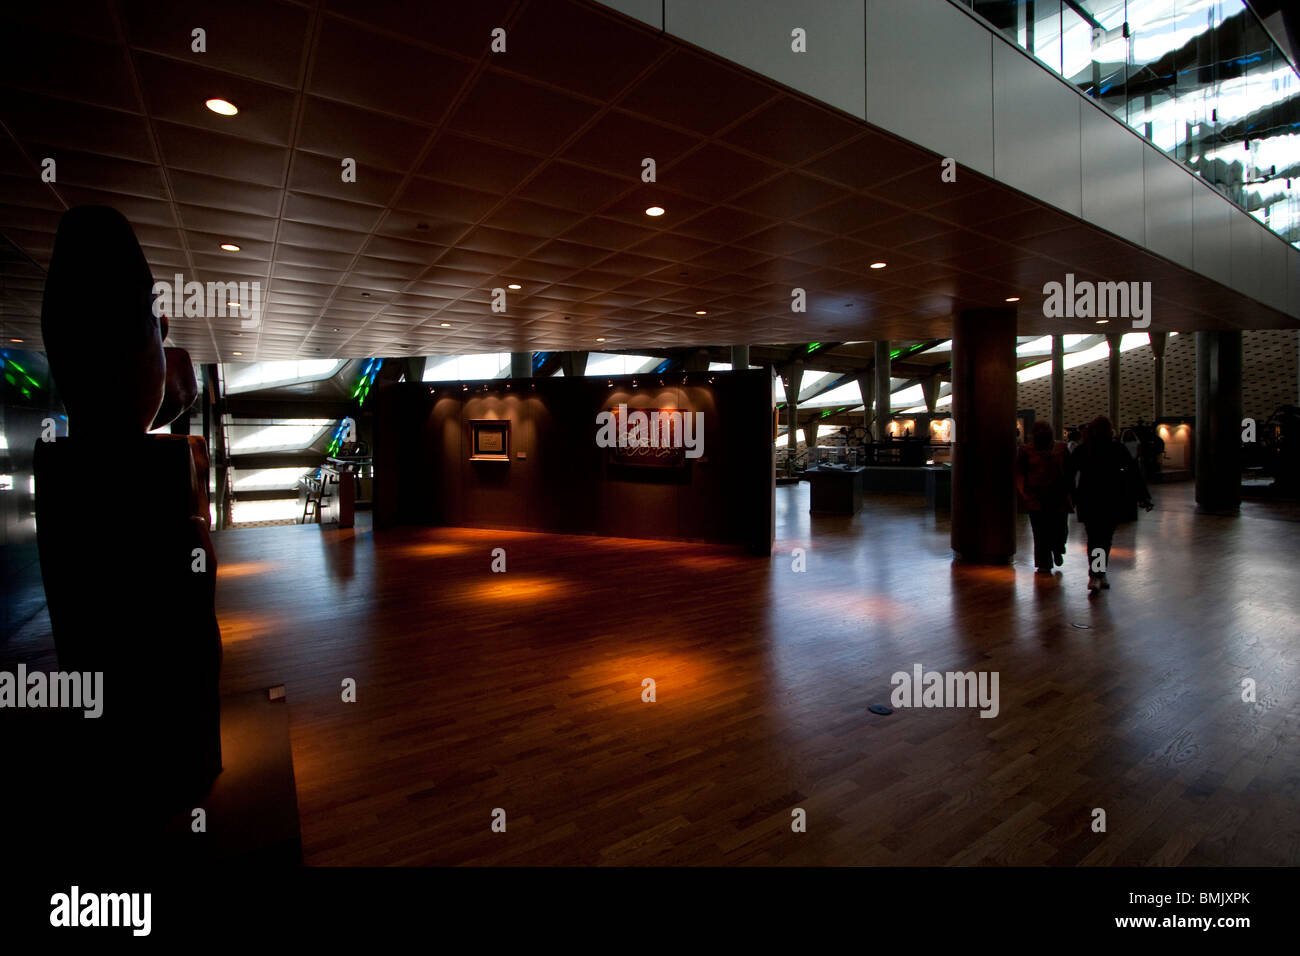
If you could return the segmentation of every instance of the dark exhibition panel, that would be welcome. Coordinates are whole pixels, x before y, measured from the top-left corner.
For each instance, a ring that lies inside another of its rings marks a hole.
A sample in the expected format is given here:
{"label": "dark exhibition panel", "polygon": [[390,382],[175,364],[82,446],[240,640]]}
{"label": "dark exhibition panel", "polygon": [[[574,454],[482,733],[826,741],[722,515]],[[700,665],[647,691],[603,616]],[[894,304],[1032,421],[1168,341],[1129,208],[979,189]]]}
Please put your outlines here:
{"label": "dark exhibition panel", "polygon": [[[408,383],[381,389],[375,411],[375,527],[406,523],[735,543],[757,554],[770,554],[773,532],[772,403],[771,374],[764,369],[694,375],[699,383],[634,387],[631,379],[527,379],[437,387]],[[701,417],[697,458],[684,449],[667,454],[633,454],[596,445],[598,414],[619,409],[677,410]],[[474,447],[475,435],[490,422],[503,422],[502,455],[482,455]]]}
{"label": "dark exhibition panel", "polygon": [[[340,945],[359,928],[368,948],[453,934],[532,944],[563,915],[566,944],[703,926],[736,947],[862,935],[889,948],[1111,942],[1146,928],[1258,949],[1294,930],[1284,876],[1300,864],[1300,591],[1300,16],[1276,0],[45,0],[0,6],[0,857],[12,878],[0,898],[0,948],[155,936],[179,953],[202,943]],[[776,868],[824,869],[793,887]]]}

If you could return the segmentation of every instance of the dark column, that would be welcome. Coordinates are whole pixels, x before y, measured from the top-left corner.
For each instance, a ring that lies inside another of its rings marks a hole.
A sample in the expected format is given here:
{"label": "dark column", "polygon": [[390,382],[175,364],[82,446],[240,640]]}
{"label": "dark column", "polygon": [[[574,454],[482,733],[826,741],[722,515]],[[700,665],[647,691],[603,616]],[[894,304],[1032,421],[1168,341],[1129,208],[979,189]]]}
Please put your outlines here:
{"label": "dark column", "polygon": [[1120,422],[1121,410],[1120,406],[1121,356],[1120,348],[1122,340],[1122,334],[1107,334],[1106,338],[1109,348],[1108,369],[1109,377],[1108,400],[1108,416],[1117,433],[1121,427]]}
{"label": "dark column", "polygon": [[1217,331],[1196,333],[1196,419],[1194,448],[1195,470],[1195,496],[1199,510],[1220,514],[1236,514],[1240,508],[1241,492],[1242,347],[1240,331]]}
{"label": "dark column", "polygon": [[875,380],[873,372],[865,372],[857,377],[864,407],[864,426],[871,432],[873,439],[878,437],[874,427]]}
{"label": "dark column", "polygon": [[873,434],[878,440],[884,435],[885,425],[889,419],[891,411],[891,362],[889,341],[876,341],[874,366],[876,407],[876,426],[873,430]]}
{"label": "dark column", "polygon": [[1165,360],[1168,332],[1148,333],[1153,360],[1152,367],[1152,393],[1153,397],[1152,416],[1153,420],[1157,420],[1165,415]]}
{"label": "dark column", "polygon": [[731,363],[733,370],[743,370],[749,367],[749,361],[750,349],[748,345],[733,345],[731,348]]}
{"label": "dark column", "polygon": [[921,384],[924,402],[928,411],[933,415],[937,410],[937,403],[941,386],[941,382],[937,374],[922,380]]}
{"label": "dark column", "polygon": [[1016,508],[1014,473],[1017,434],[1016,313],[1014,309],[969,310],[955,317],[953,338],[952,409],[955,422],[952,479],[952,547],[958,559],[974,563],[1007,564],[1015,554]]}
{"label": "dark column", "polygon": [[787,418],[788,468],[792,468],[797,449],[797,416],[798,396],[800,391],[803,371],[803,363],[800,359],[790,363],[782,372],[783,382],[786,398]]}
{"label": "dark column", "polygon": [[233,509],[229,494],[229,455],[226,443],[225,412],[225,396],[221,393],[218,365],[205,365],[205,377],[210,399],[211,421],[211,440],[209,444],[209,454],[214,476],[214,497],[216,529],[221,530],[229,527],[232,522]]}
{"label": "dark column", "polygon": [[559,359],[563,376],[567,378],[576,378],[584,376],[589,355],[589,351],[569,351],[561,353]]}
{"label": "dark column", "polygon": [[710,363],[710,355],[708,350],[701,348],[689,354],[685,359],[683,365],[683,371],[708,371]]}
{"label": "dark column", "polygon": [[1052,335],[1051,399],[1050,422],[1056,440],[1063,440],[1064,436],[1064,353],[1063,334]]}
{"label": "dark column", "polygon": [[510,365],[512,378],[531,378],[533,374],[533,352],[512,352]]}
{"label": "dark column", "polygon": [[808,461],[809,465],[813,464],[813,458],[816,453],[817,442],[820,420],[814,417],[814,418],[805,423],[803,427],[805,438],[805,442],[808,453]]}
{"label": "dark column", "polygon": [[407,382],[418,383],[422,382],[426,364],[426,357],[407,357],[400,360],[400,366]]}

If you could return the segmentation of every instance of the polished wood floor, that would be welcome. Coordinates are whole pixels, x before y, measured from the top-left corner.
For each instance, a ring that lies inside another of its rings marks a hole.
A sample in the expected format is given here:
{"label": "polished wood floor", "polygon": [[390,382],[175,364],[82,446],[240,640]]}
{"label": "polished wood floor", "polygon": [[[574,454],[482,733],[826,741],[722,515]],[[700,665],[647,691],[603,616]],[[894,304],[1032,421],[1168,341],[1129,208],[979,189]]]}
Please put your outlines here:
{"label": "polished wood floor", "polygon": [[[712,546],[453,529],[341,530],[299,525],[217,534],[226,690],[287,684],[305,861],[309,864],[1156,864],[1294,865],[1300,862],[1300,681],[1299,537],[1295,514],[1253,503],[1236,519],[1194,515],[1189,485],[1156,487],[1157,511],[1120,530],[1112,560],[1113,589],[1089,599],[1078,528],[1062,573],[1035,577],[1025,518],[1014,568],[962,568],[950,562],[947,525],[910,498],[871,498],[856,518],[810,518],[806,485],[778,488],[777,552],[769,561]],[[974,709],[903,709],[878,717],[867,706],[889,702],[891,673],[923,668],[999,672],[1000,715],[983,720]],[[807,833],[791,832],[791,809],[807,810]],[[491,573],[492,548],[506,549],[507,572]],[[340,701],[344,678],[357,680],[357,703]],[[791,571],[793,548],[807,549],[807,571]],[[1257,703],[1241,701],[1242,679],[1257,682]],[[642,679],[655,679],[657,701],[642,702]],[[496,807],[506,811],[506,833],[489,828]],[[1106,812],[1106,833],[1091,830],[1095,807]]]}

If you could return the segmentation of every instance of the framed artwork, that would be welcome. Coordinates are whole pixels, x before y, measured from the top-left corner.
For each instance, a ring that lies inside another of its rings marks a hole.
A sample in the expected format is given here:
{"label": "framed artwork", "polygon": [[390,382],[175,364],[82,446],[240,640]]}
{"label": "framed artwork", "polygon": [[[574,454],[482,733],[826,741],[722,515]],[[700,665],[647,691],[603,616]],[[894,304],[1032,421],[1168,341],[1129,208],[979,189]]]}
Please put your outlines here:
{"label": "framed artwork", "polygon": [[[647,445],[641,446],[609,447],[608,452],[608,464],[622,467],[672,469],[686,468],[687,459],[683,445],[683,416],[692,414],[689,410],[674,408],[627,409],[629,416],[634,412],[642,412],[654,434],[653,445],[649,444],[650,438],[646,436]],[[621,434],[628,428],[628,424],[620,421],[623,408],[617,407],[608,410],[613,417],[615,431]]]}
{"label": "framed artwork", "polygon": [[489,461],[510,462],[510,422],[506,420],[473,420],[469,423],[470,431],[470,461]]}

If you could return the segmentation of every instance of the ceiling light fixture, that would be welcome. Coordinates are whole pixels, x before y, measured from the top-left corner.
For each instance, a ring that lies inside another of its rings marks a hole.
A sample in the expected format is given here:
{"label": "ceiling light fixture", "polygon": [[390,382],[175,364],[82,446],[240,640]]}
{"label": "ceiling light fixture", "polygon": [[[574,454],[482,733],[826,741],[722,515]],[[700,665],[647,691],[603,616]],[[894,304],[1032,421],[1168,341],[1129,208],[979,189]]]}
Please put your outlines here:
{"label": "ceiling light fixture", "polygon": [[1020,297],[1016,296],[1011,296],[1013,297],[1008,297],[1004,300],[1009,303],[1015,303],[1020,301]]}
{"label": "ceiling light fixture", "polygon": [[451,328],[452,324],[447,322],[443,322],[439,324],[443,328]]}
{"label": "ceiling light fixture", "polygon": [[242,249],[239,245],[232,243],[222,243],[219,248],[224,251],[233,252],[237,252]]}
{"label": "ceiling light fixture", "polygon": [[1097,324],[1108,324],[1109,320],[1107,319],[1098,319],[1096,323]]}
{"label": "ceiling light fixture", "polygon": [[231,354],[235,356],[241,356],[243,355],[242,351],[233,351]]}
{"label": "ceiling light fixture", "polygon": [[596,340],[598,342],[604,343],[607,340],[603,337],[597,337]]}
{"label": "ceiling light fixture", "polygon": [[650,206],[645,211],[645,215],[652,217],[658,217],[665,214],[665,209],[660,206]]}
{"label": "ceiling light fixture", "polygon": [[225,116],[234,116],[239,112],[237,107],[228,101],[220,98],[210,98],[205,101],[205,106],[214,113]]}
{"label": "ceiling light fixture", "polygon": [[522,289],[522,285],[517,283],[511,283],[506,287],[512,290],[518,290]]}
{"label": "ceiling light fixture", "polygon": [[708,314],[706,310],[696,310],[695,314],[698,315],[702,316]]}
{"label": "ceiling light fixture", "polygon": [[19,338],[11,338],[8,340],[12,343],[23,343],[25,339]]}
{"label": "ceiling light fixture", "polygon": [[886,267],[888,263],[881,261],[870,263],[870,269],[882,269]]}

